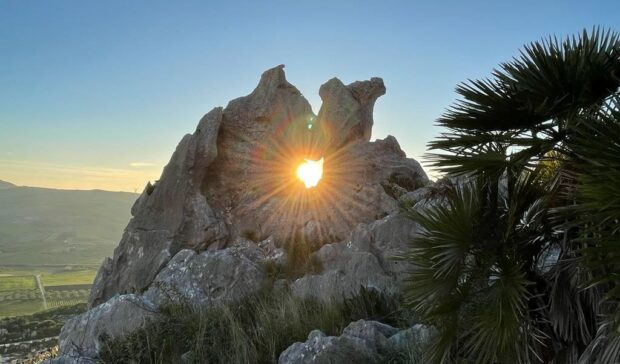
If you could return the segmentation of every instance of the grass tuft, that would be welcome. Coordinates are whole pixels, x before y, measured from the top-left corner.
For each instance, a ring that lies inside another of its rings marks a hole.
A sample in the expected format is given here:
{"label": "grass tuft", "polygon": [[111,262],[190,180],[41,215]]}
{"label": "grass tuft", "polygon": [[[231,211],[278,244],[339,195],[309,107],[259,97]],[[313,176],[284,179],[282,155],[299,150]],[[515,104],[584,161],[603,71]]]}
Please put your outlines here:
{"label": "grass tuft", "polygon": [[157,320],[147,323],[145,327],[121,339],[106,340],[99,359],[105,363],[129,362],[152,363],[188,362],[203,363],[275,363],[280,353],[295,342],[305,341],[309,332],[316,328],[330,335],[339,335],[350,322],[360,319],[373,319],[397,326],[405,326],[409,324],[399,310],[396,298],[371,291],[362,290],[359,295],[340,304],[324,304],[311,300],[293,297],[290,292],[265,291],[236,303],[207,308],[197,307],[187,304],[175,304],[162,308]]}

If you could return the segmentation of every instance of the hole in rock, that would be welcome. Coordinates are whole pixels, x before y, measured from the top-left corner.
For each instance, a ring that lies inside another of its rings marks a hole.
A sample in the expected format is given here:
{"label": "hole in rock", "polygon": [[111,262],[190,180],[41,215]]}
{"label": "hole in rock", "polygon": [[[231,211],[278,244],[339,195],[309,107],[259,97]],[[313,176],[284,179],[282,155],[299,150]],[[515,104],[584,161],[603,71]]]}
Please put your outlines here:
{"label": "hole in rock", "polygon": [[324,158],[317,160],[305,159],[298,167],[296,171],[297,176],[304,184],[306,188],[316,187],[321,179],[323,175],[323,170]]}

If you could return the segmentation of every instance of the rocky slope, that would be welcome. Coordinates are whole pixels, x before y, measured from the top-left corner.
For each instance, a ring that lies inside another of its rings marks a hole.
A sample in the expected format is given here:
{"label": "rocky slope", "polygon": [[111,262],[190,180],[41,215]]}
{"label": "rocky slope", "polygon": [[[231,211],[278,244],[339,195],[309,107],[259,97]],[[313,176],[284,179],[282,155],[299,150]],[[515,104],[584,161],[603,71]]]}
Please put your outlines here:
{"label": "rocky slope", "polygon": [[[380,78],[345,85],[335,78],[322,85],[319,92],[323,103],[318,115],[314,115],[308,102],[297,89],[286,80],[282,65],[263,72],[257,88],[249,95],[231,101],[226,108],[214,108],[201,119],[195,132],[181,140],[158,182],[147,186],[132,208],[132,217],[113,256],[104,261],[94,282],[87,313],[67,323],[60,336],[61,362],[77,362],[95,357],[100,349],[102,336],[119,337],[139,327],[155,313],[160,305],[178,299],[205,306],[237,300],[272,283],[265,271],[266,264],[285,264],[290,244],[306,244],[321,268],[296,279],[280,279],[274,284],[289,289],[294,295],[329,302],[342,300],[364,287],[385,291],[397,291],[403,265],[389,258],[401,250],[415,232],[415,223],[400,214],[398,201],[420,193],[430,181],[416,160],[407,158],[394,137],[370,142],[374,103],[386,90]],[[323,178],[317,187],[308,190],[295,176],[295,168],[304,158],[317,159],[325,159]],[[326,337],[317,332],[310,333],[309,341],[358,345],[360,338],[351,339],[353,327],[338,338]],[[379,333],[371,336],[383,344],[392,339],[398,330],[377,325],[370,325]],[[281,355],[280,363],[303,363],[296,344]]]}

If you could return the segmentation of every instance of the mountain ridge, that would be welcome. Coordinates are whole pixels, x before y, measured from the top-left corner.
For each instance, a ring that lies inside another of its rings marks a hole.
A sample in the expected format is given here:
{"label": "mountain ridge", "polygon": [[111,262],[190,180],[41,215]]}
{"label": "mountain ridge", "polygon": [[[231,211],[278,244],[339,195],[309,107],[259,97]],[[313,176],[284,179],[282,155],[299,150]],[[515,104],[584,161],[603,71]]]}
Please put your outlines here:
{"label": "mountain ridge", "polygon": [[0,190],[8,189],[18,187],[14,184],[0,179]]}
{"label": "mountain ridge", "polygon": [[101,189],[97,188],[89,189],[65,188],[46,187],[38,186],[17,185],[8,181],[0,179],[0,190],[7,189],[18,188],[22,188],[41,189],[46,190],[69,191],[95,191],[115,193],[123,193],[139,196],[139,193],[127,191],[118,191]]}

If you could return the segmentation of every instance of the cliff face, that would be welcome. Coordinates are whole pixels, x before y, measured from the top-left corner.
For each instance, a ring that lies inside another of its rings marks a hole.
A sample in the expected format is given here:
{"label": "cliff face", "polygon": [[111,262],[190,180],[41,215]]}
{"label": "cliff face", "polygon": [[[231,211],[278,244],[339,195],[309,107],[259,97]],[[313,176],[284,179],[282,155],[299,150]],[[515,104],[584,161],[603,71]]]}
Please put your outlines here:
{"label": "cliff face", "polygon": [[[266,284],[265,262],[279,264],[287,259],[284,245],[306,243],[323,269],[293,281],[282,280],[277,284],[289,287],[295,295],[327,301],[340,300],[362,286],[394,291],[403,268],[389,258],[400,251],[415,231],[415,224],[400,214],[398,201],[428,184],[427,176],[415,160],[407,158],[394,137],[370,142],[375,100],[386,92],[380,77],[345,85],[335,77],[324,84],[319,91],[323,103],[318,115],[314,115],[308,102],[297,89],[286,80],[282,65],[263,72],[257,87],[251,94],[231,101],[226,108],[214,108],[201,119],[194,133],[184,136],[158,182],[147,186],[132,208],[132,217],[112,258],[106,259],[99,270],[91,293],[88,313],[69,322],[61,334],[60,344],[63,355],[96,356],[100,334],[112,337],[131,331],[173,295],[204,305],[239,299]],[[295,177],[295,168],[305,159],[324,159],[324,174],[317,187],[308,189]],[[112,325],[108,321],[114,318],[132,317]]]}

